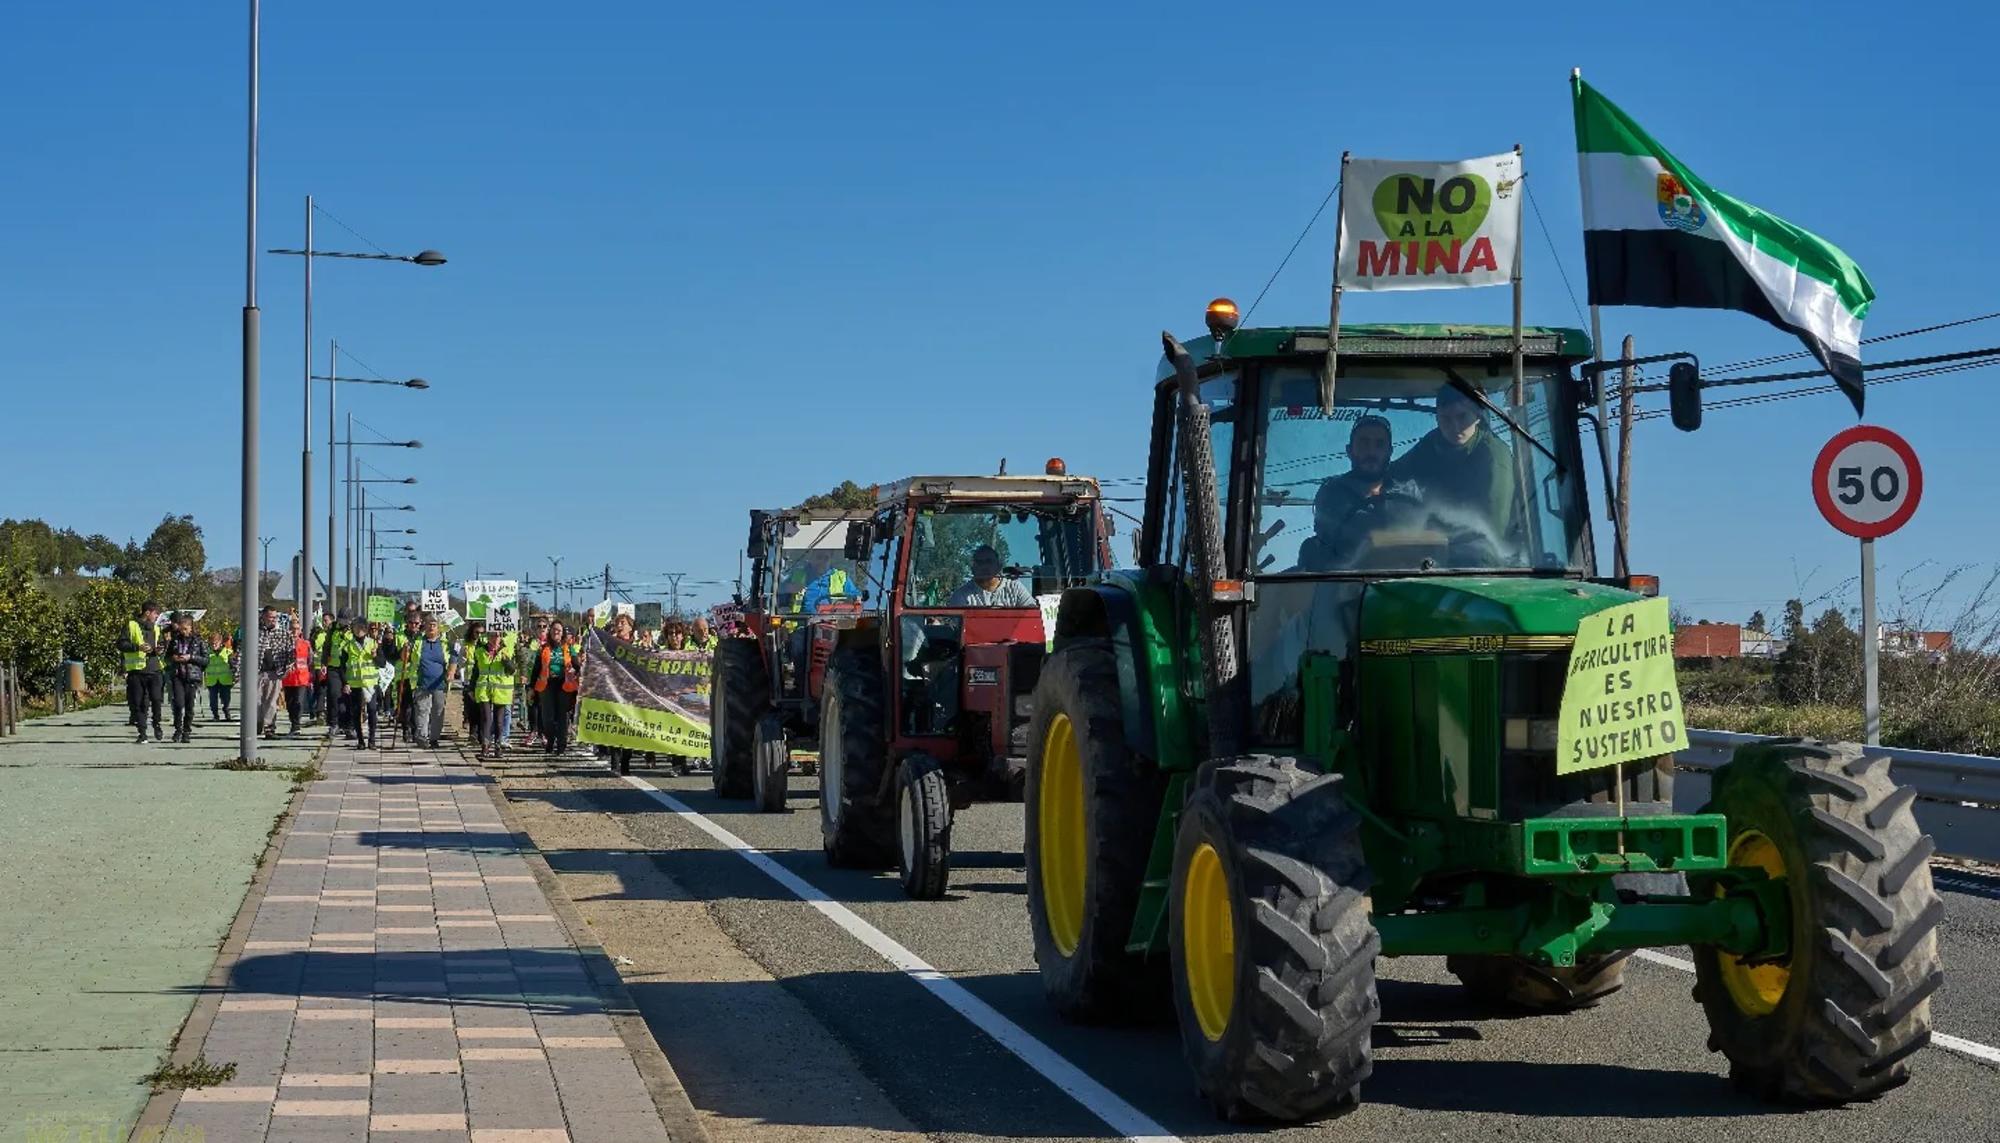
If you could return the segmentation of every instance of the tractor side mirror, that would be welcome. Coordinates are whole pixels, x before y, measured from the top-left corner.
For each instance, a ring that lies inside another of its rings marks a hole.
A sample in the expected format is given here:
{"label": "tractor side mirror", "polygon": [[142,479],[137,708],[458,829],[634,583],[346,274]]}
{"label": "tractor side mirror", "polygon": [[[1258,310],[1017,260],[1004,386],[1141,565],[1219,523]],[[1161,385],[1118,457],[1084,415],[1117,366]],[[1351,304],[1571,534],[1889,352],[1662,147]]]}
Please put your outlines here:
{"label": "tractor side mirror", "polygon": [[1701,427],[1703,416],[1701,388],[1702,384],[1697,365],[1687,360],[1673,363],[1669,371],[1670,418],[1675,427],[1685,432],[1693,432]]}
{"label": "tractor side mirror", "polygon": [[862,520],[850,523],[845,535],[843,554],[847,559],[857,561],[866,560],[873,545],[872,521]]}
{"label": "tractor side mirror", "polygon": [[751,560],[756,561],[764,559],[767,553],[766,527],[769,515],[765,512],[754,510],[750,514],[750,527],[746,547],[746,554]]}

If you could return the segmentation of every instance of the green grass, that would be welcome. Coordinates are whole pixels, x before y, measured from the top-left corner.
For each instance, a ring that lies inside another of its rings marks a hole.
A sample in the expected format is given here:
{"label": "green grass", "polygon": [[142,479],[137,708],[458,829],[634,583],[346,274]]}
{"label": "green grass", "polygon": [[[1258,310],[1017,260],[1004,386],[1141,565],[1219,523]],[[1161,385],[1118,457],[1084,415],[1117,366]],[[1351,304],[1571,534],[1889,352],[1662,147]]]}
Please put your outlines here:
{"label": "green grass", "polygon": [[196,1089],[224,1084],[234,1077],[237,1069],[234,1062],[212,1064],[200,1055],[186,1064],[163,1064],[143,1079],[156,1091]]}

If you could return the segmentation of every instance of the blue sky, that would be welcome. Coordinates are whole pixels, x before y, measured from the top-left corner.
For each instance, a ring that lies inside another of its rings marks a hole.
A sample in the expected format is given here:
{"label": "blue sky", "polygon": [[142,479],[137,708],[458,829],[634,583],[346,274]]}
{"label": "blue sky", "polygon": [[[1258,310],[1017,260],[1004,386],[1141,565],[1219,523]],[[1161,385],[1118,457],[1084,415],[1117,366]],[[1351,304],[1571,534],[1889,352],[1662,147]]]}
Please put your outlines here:
{"label": "blue sky", "polygon": [[[1574,65],[1711,183],[1842,243],[1881,294],[1866,332],[1888,332],[1993,309],[1992,16],[1965,5],[1739,5],[1725,26],[1668,7],[1567,4],[1442,15],[1324,5],[1151,5],[1144,16],[1076,5],[920,6],[384,3],[266,4],[261,247],[298,246],[306,193],[369,241],[398,252],[440,248],[448,267],[319,263],[315,328],[387,376],[426,376],[430,392],[349,386],[342,403],[385,434],[423,438],[424,451],[369,450],[384,472],[415,476],[419,557],[525,577],[601,571],[651,583],[733,578],[747,507],[790,502],[842,480],[1037,464],[1050,454],[1104,477],[1143,472],[1146,398],[1162,325],[1194,334],[1206,299],[1228,293],[1247,306],[1332,182],[1340,154],[1449,159],[1524,145],[1531,186],[1578,292],[1582,257],[1566,77]],[[33,515],[123,539],[173,511],[196,514],[217,564],[235,563],[239,308],[243,297],[243,4],[13,5],[0,37],[7,171],[0,179],[0,350],[8,444],[0,515]],[[1644,423],[1637,442],[1634,560],[1695,613],[1730,619],[1852,576],[1856,548],[1817,518],[1806,482],[1812,454],[1853,415],[1838,396],[1717,412],[1699,435]],[[1975,371],[1870,392],[1870,420],[1902,431],[1927,462],[1927,498],[1912,525],[1880,546],[1885,578],[2000,560],[1990,471],[1993,376]],[[297,546],[301,366],[299,259],[264,258],[264,532]],[[1797,348],[1785,335],[1740,315],[1607,310],[1606,337],[1636,334],[1642,352],[1690,348],[1712,364]],[[1255,317],[1260,324],[1324,321],[1331,218],[1310,235]],[[1351,320],[1507,320],[1505,290],[1352,298]],[[1529,321],[1577,323],[1550,250],[1533,231],[1527,261]],[[1892,347],[1932,353],[2000,342],[1998,322]],[[369,248],[322,217],[321,246]]]}

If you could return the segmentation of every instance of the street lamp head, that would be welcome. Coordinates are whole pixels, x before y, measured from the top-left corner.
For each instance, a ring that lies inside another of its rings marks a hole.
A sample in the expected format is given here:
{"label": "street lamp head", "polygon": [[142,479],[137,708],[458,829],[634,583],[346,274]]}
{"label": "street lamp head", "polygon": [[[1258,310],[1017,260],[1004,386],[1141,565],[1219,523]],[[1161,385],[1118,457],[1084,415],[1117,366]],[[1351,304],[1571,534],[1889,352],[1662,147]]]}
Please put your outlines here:
{"label": "street lamp head", "polygon": [[415,449],[420,449],[424,446],[421,440],[414,439],[404,443],[404,447]]}
{"label": "street lamp head", "polygon": [[422,390],[429,388],[429,384],[425,379],[419,378],[413,378],[403,382],[404,386],[411,389]]}
{"label": "street lamp head", "polygon": [[418,482],[416,477],[410,477],[408,478],[404,478],[399,482],[408,485],[412,485]]}
{"label": "street lamp head", "polygon": [[413,263],[422,266],[437,266],[445,264],[447,260],[439,251],[426,249],[420,252],[410,259]]}

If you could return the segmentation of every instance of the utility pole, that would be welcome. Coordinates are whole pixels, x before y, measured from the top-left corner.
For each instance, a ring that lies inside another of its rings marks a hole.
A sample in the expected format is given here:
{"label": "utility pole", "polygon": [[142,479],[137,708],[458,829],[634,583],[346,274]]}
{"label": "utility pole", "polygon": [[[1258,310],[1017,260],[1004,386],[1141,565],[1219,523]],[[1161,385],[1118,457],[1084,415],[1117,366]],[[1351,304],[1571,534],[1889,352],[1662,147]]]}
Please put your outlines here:
{"label": "utility pole", "polygon": [[671,572],[665,573],[670,583],[672,613],[676,616],[680,615],[678,594],[681,579],[685,576],[686,572]]}
{"label": "utility pole", "polygon": [[257,587],[260,597],[264,579],[268,577],[268,559],[270,546],[277,537],[261,537],[257,539],[262,548],[262,555],[260,565],[260,572]]}
{"label": "utility pole", "polygon": [[559,568],[562,561],[560,557],[546,556],[552,566],[551,589],[551,603],[550,607],[551,613],[559,612]]}
{"label": "utility pole", "polygon": [[[1618,533],[1614,556],[1615,574],[1621,577],[1629,575],[1629,526],[1631,458],[1636,371],[1632,365],[1628,364],[1621,369],[1620,414],[1616,497],[1618,508],[1616,526]],[[1622,358],[1629,362],[1634,358],[1634,338],[1628,333],[1622,343]]]}
{"label": "utility pole", "polygon": [[603,578],[603,598],[608,601],[611,594],[611,567],[608,562],[604,565]]}
{"label": "utility pole", "polygon": [[446,586],[445,570],[454,565],[448,561],[418,561],[420,567],[437,567],[440,579],[439,588],[443,590]]}

